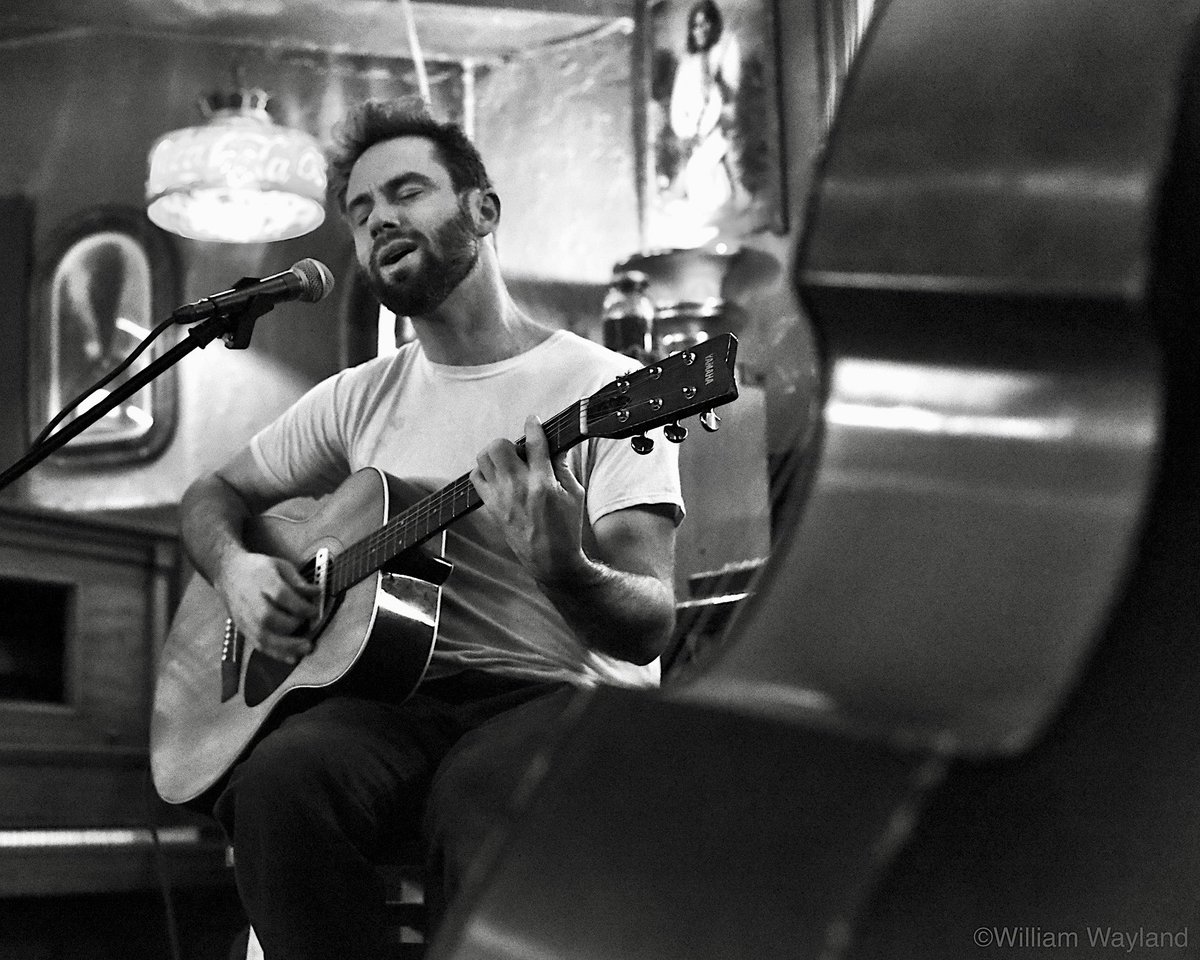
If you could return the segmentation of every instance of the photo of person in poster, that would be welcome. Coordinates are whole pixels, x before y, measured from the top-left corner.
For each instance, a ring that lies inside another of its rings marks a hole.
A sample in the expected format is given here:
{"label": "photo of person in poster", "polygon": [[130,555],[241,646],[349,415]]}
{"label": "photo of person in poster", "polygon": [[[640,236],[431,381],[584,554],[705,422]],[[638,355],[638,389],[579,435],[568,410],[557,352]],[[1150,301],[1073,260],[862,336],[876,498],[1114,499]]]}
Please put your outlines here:
{"label": "photo of person in poster", "polygon": [[676,68],[669,106],[670,128],[679,146],[680,156],[673,187],[690,202],[713,211],[730,202],[741,185],[732,149],[737,96],[741,70],[740,48],[736,37],[724,30],[722,16],[714,0],[701,0],[691,8],[684,56]]}
{"label": "photo of person in poster", "polygon": [[768,17],[760,2],[726,0],[726,11],[714,0],[661,0],[652,8],[649,125],[653,171],[647,207],[647,238],[651,246],[697,246],[722,234],[737,236],[773,225],[768,210],[778,188],[771,176],[778,163],[776,120],[767,90]]}

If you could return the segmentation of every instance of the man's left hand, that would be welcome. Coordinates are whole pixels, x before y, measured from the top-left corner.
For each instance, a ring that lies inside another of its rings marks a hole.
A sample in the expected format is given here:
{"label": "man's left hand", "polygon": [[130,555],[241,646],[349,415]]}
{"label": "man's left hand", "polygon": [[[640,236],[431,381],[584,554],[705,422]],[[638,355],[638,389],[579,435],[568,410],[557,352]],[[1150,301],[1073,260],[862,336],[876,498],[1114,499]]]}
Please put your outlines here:
{"label": "man's left hand", "polygon": [[530,415],[525,423],[525,459],[521,457],[515,444],[503,439],[491,442],[477,457],[477,465],[470,478],[491,517],[501,525],[510,548],[539,584],[555,584],[588,575],[589,563],[583,547],[583,527],[585,520],[585,491],[566,463],[567,451],[552,459],[547,437],[539,419]]}

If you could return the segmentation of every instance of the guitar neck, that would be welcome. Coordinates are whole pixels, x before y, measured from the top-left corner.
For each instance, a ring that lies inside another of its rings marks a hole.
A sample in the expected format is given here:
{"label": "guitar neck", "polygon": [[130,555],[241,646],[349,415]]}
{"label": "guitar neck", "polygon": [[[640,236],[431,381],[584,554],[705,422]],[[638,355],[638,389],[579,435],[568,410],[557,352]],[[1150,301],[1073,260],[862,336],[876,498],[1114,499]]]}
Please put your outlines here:
{"label": "guitar neck", "polygon": [[[332,593],[341,592],[382,568],[405,551],[426,541],[481,505],[481,500],[468,474],[464,474],[441,489],[425,497],[393,518],[369,536],[353,544],[337,557],[330,572],[329,586]],[[544,423],[552,457],[586,440],[586,401],[578,401]],[[523,437],[515,442],[519,453],[524,457],[525,441]]]}
{"label": "guitar neck", "polygon": [[[636,437],[654,426],[675,423],[676,431],[667,438],[680,442],[687,431],[679,428],[677,420],[692,413],[707,412],[738,397],[734,374],[737,342],[731,334],[724,334],[662,359],[651,366],[622,375],[587,398],[575,402],[543,424],[552,457],[592,436],[613,439]],[[328,588],[338,594],[380,569],[400,555],[445,529],[454,521],[482,505],[467,473],[437,492],[427,496],[333,559],[327,575]],[[301,572],[313,580],[315,563],[311,561]],[[524,456],[525,440],[515,441],[519,453]],[[650,449],[647,442],[640,452]]]}

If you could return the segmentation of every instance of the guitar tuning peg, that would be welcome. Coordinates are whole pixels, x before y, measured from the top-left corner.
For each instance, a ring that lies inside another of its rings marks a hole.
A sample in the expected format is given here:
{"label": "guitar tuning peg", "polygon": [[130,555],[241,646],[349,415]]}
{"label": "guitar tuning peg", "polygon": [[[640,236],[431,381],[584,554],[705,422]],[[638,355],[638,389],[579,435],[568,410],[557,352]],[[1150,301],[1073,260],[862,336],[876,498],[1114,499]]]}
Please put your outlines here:
{"label": "guitar tuning peg", "polygon": [[707,432],[716,432],[719,428],[721,421],[718,415],[713,410],[709,410],[700,415],[699,419],[702,426]]}
{"label": "guitar tuning peg", "polygon": [[672,423],[664,426],[663,431],[664,435],[668,441],[675,443],[680,443],[687,437],[688,433],[687,428],[677,423]]}
{"label": "guitar tuning peg", "polygon": [[631,445],[634,451],[641,455],[649,454],[653,448],[654,444],[653,440],[643,435],[639,435],[631,438]]}

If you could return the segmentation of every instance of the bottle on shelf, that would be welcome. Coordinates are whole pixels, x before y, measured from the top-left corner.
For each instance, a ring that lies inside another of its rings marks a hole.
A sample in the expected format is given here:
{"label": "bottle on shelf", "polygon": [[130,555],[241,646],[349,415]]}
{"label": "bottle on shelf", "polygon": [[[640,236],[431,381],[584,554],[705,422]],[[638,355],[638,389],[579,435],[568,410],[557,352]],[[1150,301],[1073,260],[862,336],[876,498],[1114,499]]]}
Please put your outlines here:
{"label": "bottle on shelf", "polygon": [[656,306],[648,294],[649,280],[643,272],[630,270],[616,272],[611,282],[603,303],[603,342],[605,346],[646,363],[654,359],[654,323]]}

